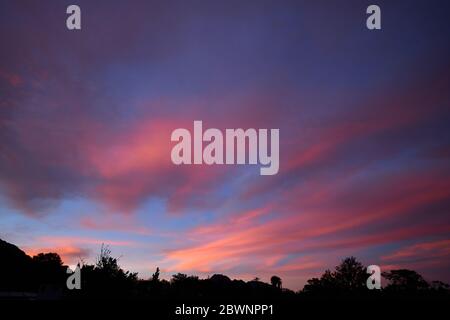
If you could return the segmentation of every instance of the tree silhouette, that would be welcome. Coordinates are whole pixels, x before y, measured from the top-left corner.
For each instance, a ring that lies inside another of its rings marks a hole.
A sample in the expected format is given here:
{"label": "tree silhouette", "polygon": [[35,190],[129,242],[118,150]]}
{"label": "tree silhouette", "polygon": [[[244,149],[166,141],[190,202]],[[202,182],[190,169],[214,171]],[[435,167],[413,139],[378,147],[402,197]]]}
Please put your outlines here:
{"label": "tree silhouette", "polygon": [[364,289],[366,288],[366,281],[367,277],[366,268],[354,257],[350,257],[343,260],[340,265],[337,266],[335,271],[334,278],[337,282],[339,289],[343,290],[354,291]]}
{"label": "tree silhouette", "polygon": [[274,274],[268,284],[256,278],[250,281],[234,280],[223,274],[217,274],[205,279],[182,273],[174,274],[170,282],[160,278],[160,270],[158,266],[149,280],[138,279],[137,274],[124,270],[120,267],[118,258],[113,257],[108,246],[102,245],[99,255],[94,264],[80,263],[82,290],[68,290],[65,284],[67,278],[66,267],[57,253],[41,253],[31,258],[15,246],[0,240],[0,258],[1,256],[0,273],[0,300],[4,292],[22,292],[29,293],[38,299],[104,299],[113,298],[127,299],[134,298],[156,300],[196,299],[200,302],[206,299],[217,299],[221,301],[228,298],[243,299],[277,299],[285,301],[299,301],[312,294],[312,298],[335,297],[363,298],[375,295],[381,298],[402,298],[407,296],[433,298],[450,297],[450,286],[440,281],[434,281],[428,284],[421,275],[414,271],[405,269],[393,270],[382,273],[389,284],[381,290],[368,290],[365,284],[368,276],[363,265],[353,257],[346,258],[332,270],[327,270],[318,278],[309,279],[303,290],[297,293],[287,289],[282,289],[282,279]]}
{"label": "tree silhouette", "polygon": [[63,266],[62,258],[56,253],[40,253],[37,255],[33,256],[32,260],[34,265],[35,270],[35,274],[41,284],[45,283],[47,284],[58,285],[61,289],[65,286],[66,271],[67,267]]}
{"label": "tree silhouette", "polygon": [[100,253],[94,265],[84,264],[81,269],[82,279],[82,286],[84,291],[87,296],[96,298],[107,297],[123,297],[130,298],[137,284],[138,278],[136,273],[125,271],[119,266],[118,259],[111,256],[111,251],[108,246],[102,245]]}
{"label": "tree silhouette", "polygon": [[336,294],[340,292],[355,293],[366,289],[365,283],[367,276],[364,266],[354,257],[348,257],[342,261],[339,265],[335,267],[335,271],[326,270],[320,278],[313,278],[307,281],[307,283],[304,287],[303,292],[308,293],[319,293]]}
{"label": "tree silhouette", "polygon": [[406,269],[401,269],[397,270],[392,270],[388,272],[382,272],[383,277],[387,279],[389,283],[385,290],[389,291],[404,292],[414,292],[427,289],[429,288],[429,284],[424,280],[422,276],[415,271]]}
{"label": "tree silhouette", "polygon": [[441,281],[432,281],[430,285],[430,288],[433,290],[440,292],[448,292],[450,289],[450,285]]}
{"label": "tree silhouette", "polygon": [[270,280],[273,287],[274,287],[278,289],[282,289],[282,281],[280,277],[273,275],[275,276],[272,276]]}
{"label": "tree silhouette", "polygon": [[160,271],[159,267],[157,267],[155,273],[152,274],[152,279],[150,279],[154,282],[158,282],[159,281]]}
{"label": "tree silhouette", "polygon": [[177,283],[185,281],[188,277],[187,274],[179,273],[172,275],[172,283]]}
{"label": "tree silhouette", "polygon": [[36,263],[38,263],[47,267],[54,267],[58,268],[63,266],[63,264],[62,260],[58,254],[56,253],[40,253],[37,255],[33,256],[32,260]]}

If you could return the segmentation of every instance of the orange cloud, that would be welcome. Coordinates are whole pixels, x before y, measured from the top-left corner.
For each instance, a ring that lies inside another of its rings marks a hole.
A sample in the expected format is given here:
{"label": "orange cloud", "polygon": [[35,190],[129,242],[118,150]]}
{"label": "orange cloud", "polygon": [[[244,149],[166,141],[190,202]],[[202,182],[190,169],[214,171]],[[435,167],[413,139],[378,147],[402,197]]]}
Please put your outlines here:
{"label": "orange cloud", "polygon": [[26,254],[32,256],[36,255],[39,253],[48,253],[50,252],[59,254],[64,264],[71,265],[80,262],[80,260],[88,258],[92,253],[90,249],[73,246],[66,246],[64,247],[50,247],[26,248],[25,251]]}

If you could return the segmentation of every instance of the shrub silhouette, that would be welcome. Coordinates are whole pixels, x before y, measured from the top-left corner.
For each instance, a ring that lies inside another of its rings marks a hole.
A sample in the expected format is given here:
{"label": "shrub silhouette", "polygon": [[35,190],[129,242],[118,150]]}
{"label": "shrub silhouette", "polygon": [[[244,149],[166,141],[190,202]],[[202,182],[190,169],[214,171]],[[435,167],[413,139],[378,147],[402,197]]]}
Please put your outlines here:
{"label": "shrub silhouette", "polygon": [[138,280],[137,273],[132,273],[128,271],[124,271],[118,264],[118,259],[111,256],[111,251],[108,246],[102,245],[100,254],[97,258],[95,265],[91,265],[85,264],[81,266],[82,282],[83,294],[87,295],[90,298],[98,297],[117,298],[132,298],[135,294],[135,288]]}
{"label": "shrub silhouette", "polygon": [[450,290],[450,285],[441,281],[432,281],[430,285],[430,289],[435,291],[438,292],[442,293],[449,292]]}

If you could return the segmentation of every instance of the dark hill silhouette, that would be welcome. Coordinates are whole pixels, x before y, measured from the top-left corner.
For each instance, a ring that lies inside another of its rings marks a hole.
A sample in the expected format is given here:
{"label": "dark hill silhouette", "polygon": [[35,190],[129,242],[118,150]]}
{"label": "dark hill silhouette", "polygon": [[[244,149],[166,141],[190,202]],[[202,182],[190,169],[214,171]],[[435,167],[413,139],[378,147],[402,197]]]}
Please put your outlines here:
{"label": "dark hill silhouette", "polygon": [[30,285],[30,278],[29,276],[32,271],[32,259],[16,246],[0,239],[0,291],[9,291],[18,290],[20,291],[32,289],[32,285]]}

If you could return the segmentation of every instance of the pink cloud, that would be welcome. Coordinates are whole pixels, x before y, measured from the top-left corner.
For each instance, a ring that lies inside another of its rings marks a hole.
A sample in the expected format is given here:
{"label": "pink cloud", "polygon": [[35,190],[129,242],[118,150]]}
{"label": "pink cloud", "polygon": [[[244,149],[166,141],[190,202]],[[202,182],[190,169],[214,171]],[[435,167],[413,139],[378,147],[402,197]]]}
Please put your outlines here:
{"label": "pink cloud", "polygon": [[404,263],[413,262],[417,260],[433,260],[437,259],[441,260],[445,259],[450,262],[450,239],[440,240],[417,243],[400,249],[390,254],[383,256],[382,260],[389,262]]}
{"label": "pink cloud", "polygon": [[64,264],[71,265],[76,264],[82,260],[87,258],[91,256],[92,252],[90,249],[73,246],[66,246],[64,247],[40,247],[26,248],[25,250],[26,254],[32,256],[36,255],[40,253],[48,253],[50,252],[59,254]]}
{"label": "pink cloud", "polygon": [[53,246],[64,246],[68,244],[88,244],[103,245],[101,244],[116,246],[136,246],[139,244],[134,241],[130,241],[126,240],[125,241],[117,240],[106,239],[102,239],[87,237],[70,237],[48,236],[41,236],[36,239],[36,242],[42,245]]}
{"label": "pink cloud", "polygon": [[[308,252],[327,252],[339,250],[344,254],[353,254],[357,250],[410,239],[415,239],[450,232],[449,224],[437,224],[432,221],[417,224],[413,222],[421,216],[416,213],[431,205],[439,204],[450,196],[448,180],[444,178],[439,179],[428,172],[421,174],[406,174],[389,178],[381,177],[375,180],[369,185],[358,189],[354,184],[348,189],[340,190],[338,194],[323,192],[321,197],[310,199],[308,193],[299,195],[297,189],[292,189],[287,192],[278,204],[239,213],[220,220],[208,225],[201,226],[190,231],[187,238],[193,243],[184,247],[167,251],[166,258],[175,270],[199,270],[204,272],[237,264],[241,266],[258,261],[260,265],[272,266],[284,256]],[[337,189],[318,183],[313,190],[320,193],[321,188],[332,191]],[[350,203],[335,201],[344,197],[352,193],[355,200]],[[398,221],[406,219],[409,223],[398,228],[394,227]],[[372,226],[379,224],[389,226],[380,230],[371,230]],[[282,270],[294,269],[294,265]],[[366,234],[359,231],[368,230]]]}
{"label": "pink cloud", "polygon": [[117,247],[136,247],[141,245],[134,241],[126,241],[108,239],[104,239],[88,237],[43,236],[41,236],[34,239],[32,245],[22,246],[25,252],[30,255],[35,255],[42,252],[55,252],[59,254],[64,262],[68,264],[73,264],[79,262],[80,259],[91,258],[93,252],[99,251],[101,245],[105,245]]}

